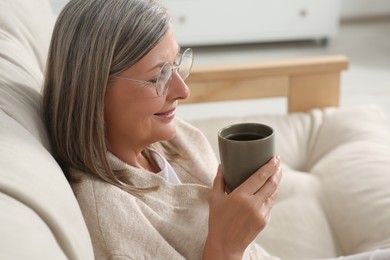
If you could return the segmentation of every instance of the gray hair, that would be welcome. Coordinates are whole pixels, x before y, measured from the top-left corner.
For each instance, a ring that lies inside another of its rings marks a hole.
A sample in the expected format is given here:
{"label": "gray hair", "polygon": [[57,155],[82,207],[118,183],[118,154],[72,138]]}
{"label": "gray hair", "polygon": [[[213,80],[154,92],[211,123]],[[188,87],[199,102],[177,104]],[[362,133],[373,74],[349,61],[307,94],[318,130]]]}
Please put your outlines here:
{"label": "gray hair", "polygon": [[59,15],[54,29],[48,57],[43,93],[43,109],[44,117],[53,148],[53,154],[67,176],[71,180],[68,173],[71,168],[92,174],[101,179],[128,191],[134,190],[124,175],[110,169],[106,156],[108,145],[105,134],[104,109],[104,98],[109,77],[122,71],[132,66],[148,53],[162,38],[170,28],[170,18],[167,11],[155,0],[71,0]]}

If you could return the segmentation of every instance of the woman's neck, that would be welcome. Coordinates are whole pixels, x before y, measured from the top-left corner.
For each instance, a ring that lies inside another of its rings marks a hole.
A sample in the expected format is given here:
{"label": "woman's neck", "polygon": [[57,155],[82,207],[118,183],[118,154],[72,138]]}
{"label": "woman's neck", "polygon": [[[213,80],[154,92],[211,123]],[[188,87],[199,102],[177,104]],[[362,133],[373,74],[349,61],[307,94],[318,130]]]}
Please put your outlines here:
{"label": "woman's neck", "polygon": [[118,158],[127,164],[134,167],[147,170],[154,173],[158,173],[160,170],[158,166],[155,161],[151,155],[151,151],[147,148],[139,152],[131,151],[128,151],[130,150],[120,152],[116,151],[111,151],[111,153],[115,155]]}
{"label": "woman's neck", "polygon": [[141,152],[137,159],[138,163],[140,164],[142,168],[154,173],[156,173],[160,172],[160,169],[155,161],[151,155],[151,151],[149,149],[145,149],[145,150]]}

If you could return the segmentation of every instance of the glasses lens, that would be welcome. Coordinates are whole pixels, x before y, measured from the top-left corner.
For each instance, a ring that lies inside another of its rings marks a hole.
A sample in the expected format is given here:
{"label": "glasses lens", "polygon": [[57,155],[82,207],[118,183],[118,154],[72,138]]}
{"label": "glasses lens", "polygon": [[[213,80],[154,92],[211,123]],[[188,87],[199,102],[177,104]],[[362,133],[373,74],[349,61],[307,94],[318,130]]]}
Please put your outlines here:
{"label": "glasses lens", "polygon": [[[169,88],[169,83],[172,78],[173,68],[171,64],[169,63],[165,63],[162,67],[156,83],[156,92],[158,96],[160,96],[164,95],[167,90],[168,86]],[[176,69],[180,77],[184,80],[189,76],[193,63],[193,53],[192,49],[188,48],[184,52],[180,57],[179,55],[180,59],[178,63],[177,64],[180,66]]]}
{"label": "glasses lens", "polygon": [[161,96],[165,94],[166,91],[168,86],[168,82],[169,82],[172,76],[172,67],[169,63],[165,63],[162,67],[160,71],[160,73],[157,79],[156,85],[156,89],[157,95]]}
{"label": "glasses lens", "polygon": [[193,63],[193,53],[192,49],[189,48],[185,50],[181,57],[181,60],[179,64],[178,73],[183,80],[184,80],[189,76]]}

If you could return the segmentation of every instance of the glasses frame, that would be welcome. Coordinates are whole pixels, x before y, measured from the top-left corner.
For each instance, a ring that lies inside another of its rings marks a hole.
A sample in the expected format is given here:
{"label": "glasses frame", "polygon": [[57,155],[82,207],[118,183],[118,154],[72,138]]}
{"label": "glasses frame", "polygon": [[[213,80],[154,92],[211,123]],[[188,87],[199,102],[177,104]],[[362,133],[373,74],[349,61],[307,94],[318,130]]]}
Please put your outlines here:
{"label": "glasses frame", "polygon": [[[168,62],[164,63],[161,68],[157,77],[157,78],[156,82],[153,82],[135,79],[130,77],[116,76],[111,76],[114,78],[127,80],[154,87],[156,92],[157,96],[162,97],[160,96],[166,95],[165,94],[169,87],[172,79],[173,73],[178,73],[178,74],[183,81],[188,77],[191,71],[193,64],[194,59],[193,52],[191,48],[187,48],[183,53],[179,53],[180,57],[180,59],[178,63],[172,64]],[[161,88],[159,92],[159,88],[158,84],[162,84],[162,82],[159,82],[163,73],[163,70],[165,66],[169,66],[170,70],[170,74],[165,83]],[[188,67],[187,72],[184,76],[180,72],[180,66],[182,65],[183,57],[189,58],[191,60]],[[160,91],[163,93],[159,93]]]}

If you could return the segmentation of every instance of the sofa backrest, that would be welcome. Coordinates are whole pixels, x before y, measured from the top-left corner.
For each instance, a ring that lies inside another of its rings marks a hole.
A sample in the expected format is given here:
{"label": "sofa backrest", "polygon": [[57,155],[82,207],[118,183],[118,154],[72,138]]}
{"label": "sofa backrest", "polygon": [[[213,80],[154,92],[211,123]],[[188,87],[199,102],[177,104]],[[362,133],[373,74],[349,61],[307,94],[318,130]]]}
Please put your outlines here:
{"label": "sofa backrest", "polygon": [[94,259],[92,245],[87,228],[72,190],[60,168],[50,153],[50,142],[43,123],[40,107],[41,99],[41,90],[46,57],[52,30],[55,20],[48,0],[1,0],[0,5],[0,235],[0,259]]}

